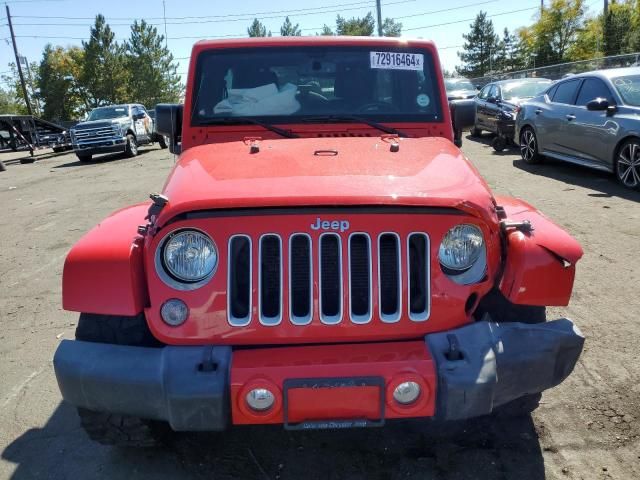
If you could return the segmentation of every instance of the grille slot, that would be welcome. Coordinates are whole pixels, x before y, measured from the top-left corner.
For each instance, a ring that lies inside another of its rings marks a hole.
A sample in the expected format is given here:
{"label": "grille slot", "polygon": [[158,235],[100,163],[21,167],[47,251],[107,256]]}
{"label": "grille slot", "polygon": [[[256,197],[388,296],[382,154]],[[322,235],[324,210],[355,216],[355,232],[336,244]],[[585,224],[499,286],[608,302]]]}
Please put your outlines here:
{"label": "grille slot", "polygon": [[260,299],[259,311],[260,323],[270,326],[279,324],[282,318],[282,243],[279,236],[271,234],[267,234],[260,237],[259,254],[259,284],[260,288],[259,301]]}
{"label": "grille slot", "polygon": [[411,233],[408,237],[407,241],[408,249],[407,255],[408,269],[408,296],[409,318],[414,321],[423,321],[428,319],[429,313],[430,296],[429,271],[429,240],[426,234],[422,233]]}
{"label": "grille slot", "polygon": [[342,262],[341,239],[337,234],[324,234],[320,236],[319,259],[320,295],[320,318],[323,324],[336,324],[340,322],[342,317]]}
{"label": "grille slot", "polygon": [[353,323],[368,323],[371,319],[371,293],[372,289],[371,274],[371,243],[368,235],[361,233],[356,233],[349,236],[349,286],[350,318]]}
{"label": "grille slot", "polygon": [[293,324],[298,325],[305,325],[311,322],[312,317],[313,273],[313,269],[311,239],[309,235],[305,234],[295,234],[290,237],[289,246],[289,287],[290,319]]}
{"label": "grille slot", "polygon": [[390,323],[399,321],[401,314],[401,299],[402,295],[401,274],[400,240],[397,234],[389,232],[380,234],[378,244],[378,278],[379,284],[378,288],[379,298],[379,314],[382,321]]}
{"label": "grille slot", "polygon": [[231,325],[236,326],[244,326],[248,325],[251,319],[251,309],[252,297],[251,293],[252,273],[252,262],[251,241],[250,237],[243,235],[238,235],[230,238],[229,242],[228,265],[228,320]]}

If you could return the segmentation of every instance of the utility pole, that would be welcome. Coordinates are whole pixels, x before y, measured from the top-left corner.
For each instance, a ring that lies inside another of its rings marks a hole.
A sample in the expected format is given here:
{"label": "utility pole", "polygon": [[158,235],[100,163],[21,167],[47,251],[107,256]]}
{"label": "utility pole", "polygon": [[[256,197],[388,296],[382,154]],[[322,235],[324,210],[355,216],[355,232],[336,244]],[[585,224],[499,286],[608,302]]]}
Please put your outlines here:
{"label": "utility pole", "polygon": [[167,32],[166,13],[165,0],[163,0],[163,15],[164,23],[165,43],[165,47],[168,51],[168,41]]}
{"label": "utility pole", "polygon": [[605,19],[608,13],[608,0],[604,0],[604,8],[603,10]]}
{"label": "utility pole", "polygon": [[12,23],[9,6],[6,4],[6,14],[10,31],[16,63],[21,83],[23,93],[27,109],[29,115],[33,115],[33,114],[25,82],[19,57]]}
{"label": "utility pole", "polygon": [[544,7],[544,0],[541,0],[540,11],[541,15],[542,15]]}
{"label": "utility pole", "polygon": [[378,36],[382,37],[383,36],[382,23],[381,4],[381,0],[376,0],[377,18],[378,32]]}

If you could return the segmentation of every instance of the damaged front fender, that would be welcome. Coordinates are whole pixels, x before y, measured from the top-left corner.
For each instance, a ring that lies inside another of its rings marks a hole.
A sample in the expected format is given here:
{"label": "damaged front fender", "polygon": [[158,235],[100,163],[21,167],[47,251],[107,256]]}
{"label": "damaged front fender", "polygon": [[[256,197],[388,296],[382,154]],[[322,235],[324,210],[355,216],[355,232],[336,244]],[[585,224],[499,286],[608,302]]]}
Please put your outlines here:
{"label": "damaged front fender", "polygon": [[514,304],[548,306],[565,306],[569,303],[575,275],[575,265],[584,253],[580,244],[564,230],[526,202],[511,197],[496,197],[497,203],[505,209],[506,221],[510,224],[527,221],[531,223],[532,231],[522,231],[515,228],[505,230],[505,262],[502,276],[499,283],[499,289],[506,298]]}

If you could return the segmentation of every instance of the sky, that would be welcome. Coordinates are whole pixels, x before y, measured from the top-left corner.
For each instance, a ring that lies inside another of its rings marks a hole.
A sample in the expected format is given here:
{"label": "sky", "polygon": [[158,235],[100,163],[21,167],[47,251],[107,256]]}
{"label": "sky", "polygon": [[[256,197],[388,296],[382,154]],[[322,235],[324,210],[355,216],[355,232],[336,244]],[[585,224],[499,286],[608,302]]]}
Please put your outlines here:
{"label": "sky", "polygon": [[[287,15],[294,24],[298,23],[304,35],[314,35],[326,24],[334,28],[337,14],[347,18],[366,15],[370,11],[375,16],[375,0],[270,0],[239,0],[114,0],[104,1],[82,0],[0,0],[0,75],[7,73],[8,63],[14,60],[4,5],[9,4],[19,52],[31,62],[40,60],[44,46],[48,43],[65,46],[80,45],[82,39],[87,39],[95,15],[102,13],[120,41],[129,37],[130,25],[134,19],[144,19],[157,26],[161,34],[165,32],[165,17],[168,47],[180,64],[178,71],[185,78],[191,47],[196,40],[206,38],[246,36],[246,29],[254,18],[259,18],[274,35],[279,35],[280,26]],[[403,24],[403,37],[432,39],[437,45],[443,67],[451,72],[460,62],[457,54],[464,42],[462,34],[468,32],[470,23],[480,10],[486,11],[499,35],[506,26],[511,31],[531,23],[540,6],[540,0],[452,0],[444,1],[422,0],[382,0],[382,18],[391,17]],[[602,8],[602,0],[587,0],[588,11],[593,14],[597,8]]]}

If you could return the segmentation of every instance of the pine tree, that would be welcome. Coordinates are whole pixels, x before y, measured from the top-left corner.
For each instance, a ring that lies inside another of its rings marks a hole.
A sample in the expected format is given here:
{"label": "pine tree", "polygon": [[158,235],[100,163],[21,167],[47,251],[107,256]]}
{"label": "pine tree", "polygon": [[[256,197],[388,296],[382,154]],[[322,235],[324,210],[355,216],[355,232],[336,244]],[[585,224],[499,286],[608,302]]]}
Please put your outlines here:
{"label": "pine tree", "polygon": [[396,21],[391,18],[386,18],[383,23],[382,28],[383,36],[388,37],[400,37],[402,30],[402,23]]}
{"label": "pine tree", "polygon": [[350,19],[346,19],[339,15],[337,16],[336,23],[336,29],[337,35],[364,36],[370,36],[373,34],[375,27],[375,21],[370,11],[366,16],[362,18],[354,17]]}
{"label": "pine tree", "polygon": [[324,36],[330,36],[334,35],[334,34],[330,27],[329,27],[325,24],[322,29],[319,35]]}
{"label": "pine tree", "polygon": [[288,16],[287,16],[281,28],[280,27],[280,32],[281,36],[301,36],[301,31],[299,27],[299,24],[293,25],[290,20]]}
{"label": "pine tree", "polygon": [[127,88],[129,75],[126,66],[125,51],[124,47],[115,41],[115,35],[106,22],[104,16],[97,14],[94,25],[90,32],[90,41],[82,42],[84,53],[84,63],[81,75],[80,82],[88,94],[88,101],[91,108],[103,105],[124,102],[129,98]]}
{"label": "pine tree", "polygon": [[633,31],[633,6],[631,2],[626,2],[616,3],[614,2],[609,6],[607,14],[603,19],[603,51],[606,56],[633,52],[630,43],[631,34],[629,33]]}
{"label": "pine tree", "polygon": [[156,27],[148,24],[143,20],[135,21],[131,27],[131,36],[126,45],[128,72],[130,72],[129,97],[131,101],[142,103],[149,108],[153,108],[157,103],[168,102],[178,102],[182,89],[180,77],[177,73],[177,66],[171,53],[166,47],[164,36],[159,34]]}
{"label": "pine tree", "polygon": [[248,27],[247,32],[249,37],[267,37],[267,36],[271,37],[271,31],[267,32],[266,27],[256,17],[252,24]]}
{"label": "pine tree", "polygon": [[480,11],[471,25],[470,23],[470,32],[463,35],[465,42],[463,47],[465,51],[457,53],[464,65],[457,67],[457,71],[462,75],[470,77],[477,77],[486,75],[490,70],[496,67],[494,64],[498,53],[499,39],[495,33],[492,21],[486,18],[486,12]]}

